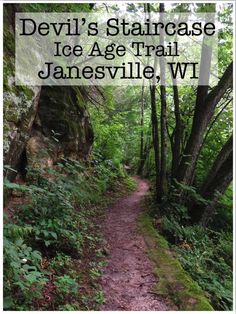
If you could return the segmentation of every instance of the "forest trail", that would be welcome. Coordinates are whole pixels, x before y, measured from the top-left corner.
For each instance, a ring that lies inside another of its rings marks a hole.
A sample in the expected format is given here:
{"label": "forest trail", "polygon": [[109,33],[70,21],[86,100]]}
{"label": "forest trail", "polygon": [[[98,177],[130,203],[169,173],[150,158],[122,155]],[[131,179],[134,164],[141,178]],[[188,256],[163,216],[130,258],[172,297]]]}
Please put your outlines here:
{"label": "forest trail", "polygon": [[102,285],[105,296],[105,302],[100,310],[124,310],[128,311],[135,310],[157,310],[155,311],[167,310],[167,306],[164,301],[151,292],[157,279],[153,273],[154,266],[145,253],[146,249],[146,245],[142,236],[138,230],[137,219],[142,210],[140,203],[142,198],[147,192],[149,188],[147,181],[138,178],[134,178],[137,182],[137,189],[130,195],[117,201],[113,206],[108,209],[103,228],[109,251],[108,258],[108,263],[104,270],[102,281]]}

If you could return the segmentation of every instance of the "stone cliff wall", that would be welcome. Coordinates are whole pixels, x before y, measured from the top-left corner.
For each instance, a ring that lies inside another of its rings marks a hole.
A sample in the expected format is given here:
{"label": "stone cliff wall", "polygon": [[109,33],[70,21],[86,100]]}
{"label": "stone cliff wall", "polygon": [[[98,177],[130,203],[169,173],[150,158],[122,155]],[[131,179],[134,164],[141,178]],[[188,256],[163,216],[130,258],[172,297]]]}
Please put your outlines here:
{"label": "stone cliff wall", "polygon": [[[59,158],[87,159],[89,155],[93,141],[93,133],[86,105],[88,98],[87,96],[90,92],[88,87],[86,90],[80,87],[60,86],[61,87],[54,86],[36,87],[16,86],[14,80],[15,45],[14,40],[14,15],[16,7],[13,5],[6,5],[4,16],[4,107],[4,164],[20,172],[29,164],[34,167],[37,164],[43,167],[55,163]],[[17,173],[9,169],[4,172],[9,179],[14,179]]]}

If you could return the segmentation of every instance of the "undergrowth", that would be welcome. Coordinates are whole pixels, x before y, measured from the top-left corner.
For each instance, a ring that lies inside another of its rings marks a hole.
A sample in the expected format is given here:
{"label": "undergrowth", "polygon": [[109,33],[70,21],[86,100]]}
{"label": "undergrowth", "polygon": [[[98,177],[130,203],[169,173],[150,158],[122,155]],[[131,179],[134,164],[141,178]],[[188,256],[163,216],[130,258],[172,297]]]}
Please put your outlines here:
{"label": "undergrowth", "polygon": [[[232,215],[232,208],[228,206],[227,201],[224,197],[219,204],[215,218],[211,223],[207,229],[198,225],[191,225],[187,207],[179,203],[173,195],[174,191],[172,190],[172,197],[170,196],[166,202],[161,205],[157,213],[155,204],[153,208],[154,224],[170,243],[172,249],[175,253],[184,268],[205,292],[211,303],[216,310],[232,310],[233,302],[233,280],[232,276],[233,246],[232,227],[230,223],[232,217],[227,220],[227,216]],[[204,200],[198,195],[193,187],[186,187],[192,191],[191,196],[200,203],[204,203]]]}
{"label": "undergrowth", "polygon": [[160,233],[154,228],[152,220],[147,209],[150,205],[147,198],[143,205],[145,209],[143,213],[140,217],[139,224],[147,246],[147,252],[154,265],[154,272],[157,277],[157,281],[152,292],[166,299],[169,304],[171,309],[181,311],[211,311],[213,309],[200,287],[183,268],[169,248],[168,243]]}
{"label": "undergrowth", "polygon": [[14,192],[20,200],[19,204],[9,204],[4,225],[4,310],[97,310],[104,299],[99,282],[102,266],[104,266],[104,254],[102,248],[102,238],[97,222],[97,218],[102,215],[101,208],[110,197],[105,197],[106,190],[115,191],[117,186],[125,184],[128,188],[132,188],[132,181],[119,169],[114,168],[112,164],[108,161],[97,162],[95,166],[85,168],[80,162],[73,160],[64,160],[53,168],[45,170],[27,170],[27,183],[21,184],[13,183],[5,180],[5,189]]}

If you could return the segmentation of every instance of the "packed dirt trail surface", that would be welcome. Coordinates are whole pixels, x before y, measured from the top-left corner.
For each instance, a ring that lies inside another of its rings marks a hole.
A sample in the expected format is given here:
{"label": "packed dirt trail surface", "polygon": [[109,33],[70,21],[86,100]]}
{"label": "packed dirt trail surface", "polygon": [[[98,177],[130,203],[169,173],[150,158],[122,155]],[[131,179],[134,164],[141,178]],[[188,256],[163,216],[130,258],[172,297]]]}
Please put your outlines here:
{"label": "packed dirt trail surface", "polygon": [[134,178],[137,182],[137,190],[130,195],[117,201],[112,207],[108,209],[107,215],[103,227],[106,240],[108,243],[108,264],[104,269],[104,273],[102,279],[102,286],[105,293],[105,302],[100,310],[121,310],[125,311],[138,310],[157,310],[155,311],[168,310],[164,301],[156,296],[152,291],[157,279],[153,273],[154,267],[146,254],[146,246],[143,238],[138,230],[137,219],[142,210],[140,204],[142,198],[147,192],[149,187],[147,182],[138,178]]}

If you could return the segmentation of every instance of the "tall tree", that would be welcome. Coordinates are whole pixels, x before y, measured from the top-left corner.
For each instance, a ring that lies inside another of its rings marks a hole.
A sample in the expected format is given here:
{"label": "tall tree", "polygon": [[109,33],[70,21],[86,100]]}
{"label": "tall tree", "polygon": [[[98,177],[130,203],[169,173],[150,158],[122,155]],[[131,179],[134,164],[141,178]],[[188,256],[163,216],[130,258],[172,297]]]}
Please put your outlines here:
{"label": "tall tree", "polygon": [[[182,125],[180,109],[179,92],[176,78],[173,77],[172,72],[171,73],[172,84],[173,90],[174,114],[175,116],[175,126],[173,131],[170,137],[171,146],[172,154],[171,173],[171,177],[172,181],[175,176],[176,170],[178,167],[180,162],[181,154],[181,150],[182,132]],[[177,41],[177,33],[175,36],[175,41]],[[174,61],[174,55],[171,60]],[[180,16],[179,18],[179,23],[180,21]]]}
{"label": "tall tree", "polygon": [[[176,177],[178,181],[182,181],[186,184],[192,184],[194,173],[195,166],[201,145],[201,136],[199,138],[198,134],[202,131],[205,132],[202,127],[198,129],[197,126],[199,124],[199,120],[202,120],[202,116],[206,113],[202,113],[205,100],[207,96],[208,92],[208,88],[210,76],[211,63],[212,55],[212,47],[206,43],[206,37],[204,36],[202,45],[201,58],[200,68],[199,81],[196,98],[195,111],[193,121],[192,130],[184,151],[181,162],[176,172]],[[198,140],[200,143],[197,143]],[[205,127],[207,127],[207,123]]]}
{"label": "tall tree", "polygon": [[228,88],[232,88],[232,82],[233,62],[227,68],[224,73],[217,86],[214,87],[211,92],[206,95],[206,86],[201,86],[198,88],[197,99],[195,108],[191,133],[188,140],[179,166],[176,173],[176,179],[180,182],[187,184],[192,184],[192,181],[199,152],[201,148],[205,132],[210,121],[213,115],[216,106],[227,90]]}
{"label": "tall tree", "polygon": [[144,166],[147,159],[150,151],[152,147],[151,136],[151,125],[150,123],[148,131],[146,135],[146,141],[143,150],[143,155],[141,160],[140,161],[137,173],[140,175],[144,174],[143,173]]}
{"label": "tall tree", "polygon": [[137,173],[141,175],[142,173],[144,161],[144,129],[143,131],[144,123],[144,83],[143,83],[141,95],[140,108],[140,165]]}
{"label": "tall tree", "polygon": [[[166,158],[167,158],[166,154],[167,138],[166,140],[167,135],[166,124],[166,109],[167,105],[166,100],[166,80],[165,73],[166,69],[164,56],[159,58],[160,62],[160,80],[161,82],[160,87],[161,109],[161,133],[160,131],[161,137],[161,157],[160,178],[160,199],[166,194],[167,190],[166,164]],[[165,3],[160,3],[160,22],[163,22],[164,4]],[[164,34],[163,30],[161,30],[160,35],[160,45],[164,46]]]}
{"label": "tall tree", "polygon": [[171,177],[174,178],[175,176],[176,171],[179,165],[181,156],[181,144],[182,130],[182,126],[180,110],[179,103],[179,97],[178,88],[174,79],[173,86],[173,95],[174,103],[175,123],[175,128],[173,132],[172,155],[172,156]]}
{"label": "tall tree", "polygon": [[196,204],[192,206],[191,211],[191,216],[194,222],[198,222],[200,221],[202,225],[206,226],[208,222],[211,218],[214,213],[214,208],[218,200],[220,195],[224,193],[226,189],[232,181],[233,161],[233,136],[231,136],[222,148],[215,160],[202,185],[199,191],[200,195],[205,199],[209,201],[209,204],[205,206],[201,204]]}
{"label": "tall tree", "polygon": [[[155,181],[155,192],[157,201],[160,202],[161,200],[161,196],[159,187],[160,185],[160,159],[159,142],[158,121],[157,117],[156,102],[156,75],[157,63],[157,59],[155,56],[154,61],[154,66],[153,64],[154,72],[154,73],[152,81],[150,85],[151,110],[152,131],[153,145],[154,150],[155,168],[155,174],[156,172]],[[150,5],[148,2],[147,6],[147,10],[149,17],[150,22],[151,20],[151,12]]]}

